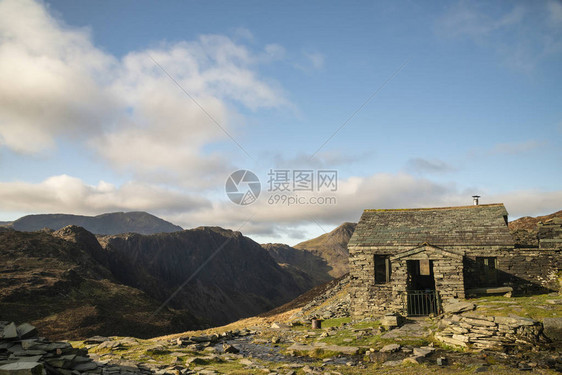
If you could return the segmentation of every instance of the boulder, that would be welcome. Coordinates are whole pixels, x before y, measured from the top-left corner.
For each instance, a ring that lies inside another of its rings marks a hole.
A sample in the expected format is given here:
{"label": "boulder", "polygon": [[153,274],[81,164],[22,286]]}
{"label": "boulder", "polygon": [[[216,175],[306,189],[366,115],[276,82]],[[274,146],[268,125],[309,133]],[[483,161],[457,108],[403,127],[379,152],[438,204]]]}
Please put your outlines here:
{"label": "boulder", "polygon": [[20,339],[28,339],[37,337],[37,330],[35,327],[28,323],[23,323],[17,327],[17,332]]}
{"label": "boulder", "polygon": [[427,346],[423,346],[425,347],[417,347],[413,349],[413,355],[417,357],[425,357],[434,352],[435,350],[435,348]]}
{"label": "boulder", "polygon": [[223,345],[223,349],[225,353],[236,354],[237,354],[241,351],[239,349],[229,344],[225,343]]}
{"label": "boulder", "polygon": [[342,353],[346,355],[355,355],[358,353],[359,349],[358,347],[350,346],[329,345],[327,345],[322,347],[324,350],[334,352]]}
{"label": "boulder", "polygon": [[18,338],[18,334],[16,325],[12,322],[4,327],[2,338],[4,339],[11,340],[16,339]]}
{"label": "boulder", "polygon": [[453,299],[454,300],[450,300],[443,304],[443,310],[445,313],[456,314],[468,311],[470,311],[474,310],[476,306],[472,303],[470,302]]}
{"label": "boulder", "polygon": [[420,364],[423,357],[419,356],[410,356],[412,357],[408,357],[403,360],[402,363],[416,364]]}
{"label": "boulder", "polygon": [[392,328],[397,327],[400,325],[400,321],[401,317],[397,314],[388,314],[384,316],[383,316],[380,321],[382,326],[386,328]]}
{"label": "boulder", "polygon": [[543,321],[543,334],[551,340],[555,342],[562,342],[562,318],[545,318]]}
{"label": "boulder", "polygon": [[381,349],[380,350],[381,353],[390,353],[398,351],[401,347],[399,344],[389,344],[387,345],[386,345]]}
{"label": "boulder", "polygon": [[45,371],[41,363],[33,362],[14,362],[16,363],[7,364],[0,367],[0,375],[45,375]]}

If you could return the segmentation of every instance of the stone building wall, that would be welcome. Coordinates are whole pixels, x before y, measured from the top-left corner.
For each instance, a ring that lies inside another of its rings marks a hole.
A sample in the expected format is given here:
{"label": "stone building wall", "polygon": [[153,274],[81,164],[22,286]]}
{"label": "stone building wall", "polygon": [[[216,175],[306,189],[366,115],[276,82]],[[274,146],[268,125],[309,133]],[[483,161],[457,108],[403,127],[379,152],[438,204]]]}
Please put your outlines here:
{"label": "stone building wall", "polygon": [[[357,248],[350,248],[350,261],[352,316],[376,316],[390,311],[404,313],[406,309],[406,292],[408,288],[407,260],[429,259],[433,261],[433,270],[436,290],[442,301],[452,298],[465,298],[465,290],[485,286],[511,286],[516,294],[556,291],[560,291],[559,273],[562,268],[562,255],[560,250],[544,250],[537,248],[510,248],[478,246],[465,248],[465,256],[454,256],[452,253],[461,253],[461,247],[453,247],[450,253],[437,251],[428,246],[426,251],[399,258],[391,257],[391,278],[388,284],[375,284],[374,261],[372,257],[376,254],[385,255],[391,253],[397,254],[409,250],[402,247]],[[473,269],[477,257],[486,257],[496,257],[496,265],[498,276],[496,285],[479,285],[474,273],[479,271]]]}
{"label": "stone building wall", "polygon": [[[511,286],[516,293],[522,293],[560,290],[562,263],[562,220],[554,219],[541,224],[537,232],[536,247],[523,247],[515,242],[507,226],[507,212],[502,204],[421,209],[365,210],[348,245],[350,257],[350,280],[351,313],[355,316],[378,315],[391,311],[405,312],[408,286],[408,260],[428,259],[433,261],[435,288],[442,300],[453,298],[465,298],[467,289],[495,286]],[[374,255],[388,255],[391,261],[391,281],[384,284],[375,283]]]}
{"label": "stone building wall", "polygon": [[[407,291],[409,287],[407,264],[407,260],[416,260],[427,259],[433,261],[433,273],[436,290],[442,300],[452,298],[464,298],[464,282],[462,268],[462,255],[442,250],[429,246],[424,246],[422,250],[396,246],[397,247],[381,247],[368,249],[360,248],[350,248],[350,267],[351,283],[350,291],[352,303],[352,316],[373,316],[380,315],[388,311],[406,313]],[[386,255],[395,254],[391,258],[391,275],[389,283],[381,284],[375,284],[374,255]],[[411,252],[400,257],[405,252]]]}
{"label": "stone building wall", "polygon": [[[502,249],[487,253],[471,252],[465,256],[464,263],[466,286],[467,290],[480,287],[503,286],[509,286],[513,288],[514,292],[520,294],[529,293],[557,291],[560,287],[557,274],[562,268],[562,257],[561,250],[548,250],[536,248],[513,248],[511,249]],[[497,279],[494,286],[491,281],[486,284],[479,282],[478,273],[482,271],[476,268],[476,260],[478,256],[492,257],[496,258]]]}
{"label": "stone building wall", "polygon": [[384,248],[383,249],[373,250],[367,252],[350,250],[350,281],[351,313],[354,316],[366,316],[379,315],[388,310],[393,311],[393,305],[396,307],[392,302],[393,298],[391,284],[375,284],[374,258],[374,254],[388,254]]}

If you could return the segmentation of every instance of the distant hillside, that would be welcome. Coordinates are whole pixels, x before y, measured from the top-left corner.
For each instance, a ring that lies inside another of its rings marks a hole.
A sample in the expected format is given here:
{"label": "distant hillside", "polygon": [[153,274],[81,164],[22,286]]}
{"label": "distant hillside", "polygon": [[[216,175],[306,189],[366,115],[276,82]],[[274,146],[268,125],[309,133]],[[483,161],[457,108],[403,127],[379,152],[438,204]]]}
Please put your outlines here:
{"label": "distant hillside", "polygon": [[525,247],[533,247],[538,245],[538,226],[537,224],[546,222],[555,218],[562,218],[562,209],[552,214],[543,216],[533,217],[526,216],[510,222],[508,225],[511,233],[515,240],[516,246]]}
{"label": "distant hillside", "polygon": [[53,233],[39,232],[0,231],[0,320],[23,322],[28,321],[38,327],[43,334],[52,339],[75,339],[98,335],[109,335],[151,337],[166,332],[170,333],[183,329],[199,328],[201,323],[186,311],[177,311],[166,308],[154,319],[150,317],[159,306],[160,302],[135,288],[119,283],[108,269],[95,258],[103,255],[103,251],[93,234],[77,227],[69,227]]}
{"label": "distant hillside", "polygon": [[291,272],[277,264],[267,251],[254,241],[238,232],[215,227],[201,227],[179,232],[150,235],[128,234],[98,237],[105,250],[109,268],[118,280],[125,284],[141,289],[156,299],[164,301],[173,293],[177,293],[169,302],[171,306],[178,309],[187,308],[197,316],[204,317],[214,325],[222,324],[264,312],[289,301],[316,285],[314,281],[308,274]]}
{"label": "distant hillside", "polygon": [[347,244],[355,229],[356,223],[345,222],[341,225],[330,232],[322,235],[314,239],[299,243],[293,248],[309,251],[316,255],[325,259],[328,265],[333,269],[329,271],[330,276],[337,278],[349,272]]}
{"label": "distant hillside", "polygon": [[329,273],[332,269],[327,263],[325,259],[306,250],[299,250],[284,244],[270,244],[262,244],[262,247],[268,251],[275,261],[283,267],[286,267],[298,279],[303,273],[313,280],[313,286],[316,286],[326,282],[332,279],[332,277]]}
{"label": "distant hillside", "polygon": [[117,212],[115,213],[108,213],[96,216],[89,216],[62,214],[47,214],[31,215],[25,216],[13,222],[12,227],[19,231],[35,231],[47,228],[54,230],[58,230],[69,225],[74,225],[82,227],[95,234],[103,234],[108,235],[124,233],[134,233],[147,234],[164,233],[181,231],[182,228],[148,213],[144,212]]}
{"label": "distant hillside", "polygon": [[68,226],[57,231],[22,232],[11,229],[0,231],[0,321],[30,321],[49,337],[73,339],[96,335],[113,335],[147,337],[223,324],[268,311],[293,299],[316,285],[318,281],[301,269],[280,266],[263,247],[240,233],[216,227],[203,227],[178,232],[144,235],[132,233],[97,237],[81,227]]}
{"label": "distant hillside", "polygon": [[510,230],[517,230],[521,229],[530,230],[536,230],[537,224],[540,222],[544,222],[551,219],[556,218],[562,218],[562,210],[561,210],[551,214],[543,216],[532,217],[528,216],[520,218],[516,220],[509,222],[509,226]]}

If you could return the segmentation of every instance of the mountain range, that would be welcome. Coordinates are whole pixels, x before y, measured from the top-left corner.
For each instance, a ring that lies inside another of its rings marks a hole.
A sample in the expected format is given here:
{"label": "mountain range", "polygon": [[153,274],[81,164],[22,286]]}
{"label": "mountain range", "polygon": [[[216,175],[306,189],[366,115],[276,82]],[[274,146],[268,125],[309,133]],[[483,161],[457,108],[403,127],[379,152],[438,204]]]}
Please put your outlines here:
{"label": "mountain range", "polygon": [[71,339],[95,335],[132,335],[144,337],[223,324],[270,310],[291,300],[321,282],[301,269],[286,267],[277,263],[263,247],[241,233],[216,227],[203,227],[175,232],[146,235],[135,233],[97,236],[81,227],[71,225],[55,231],[47,230],[24,232],[4,227],[0,232],[0,320],[30,321],[50,337]]}
{"label": "mountain range", "polygon": [[[113,335],[147,337],[218,325],[265,312],[291,301],[312,288],[345,274],[348,270],[347,245],[355,227],[355,223],[345,223],[328,233],[292,247],[284,244],[259,244],[238,232],[216,227],[202,227],[186,230],[146,213],[113,213],[91,217],[68,215],[30,215],[0,227],[0,320],[30,321],[49,337],[71,339],[82,338],[94,335]],[[520,244],[536,237],[536,223],[562,215],[560,211],[551,215],[534,218],[525,217],[509,223],[510,229]],[[88,224],[98,235],[75,224]],[[69,221],[71,225],[53,230]]]}
{"label": "mountain range", "polygon": [[116,212],[114,213],[108,213],[96,216],[90,216],[63,214],[48,214],[28,215],[20,218],[11,223],[5,221],[3,225],[11,225],[15,230],[22,231],[36,231],[46,228],[54,230],[58,230],[69,225],[74,225],[82,227],[94,234],[104,234],[109,235],[113,234],[128,233],[152,234],[165,232],[166,233],[180,231],[184,228],[180,227],[146,212]]}

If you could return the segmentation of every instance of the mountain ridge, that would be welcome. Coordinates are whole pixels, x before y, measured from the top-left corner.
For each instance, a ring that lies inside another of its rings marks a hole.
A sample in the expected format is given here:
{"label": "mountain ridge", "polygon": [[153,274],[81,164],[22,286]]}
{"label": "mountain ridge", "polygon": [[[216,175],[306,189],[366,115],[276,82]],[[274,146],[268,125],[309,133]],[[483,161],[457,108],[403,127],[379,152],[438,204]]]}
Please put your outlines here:
{"label": "mountain ridge", "polygon": [[350,222],[345,222],[331,231],[313,239],[305,241],[293,246],[296,249],[308,251],[326,260],[327,264],[333,269],[328,272],[332,277],[337,278],[349,272],[348,254],[347,244],[353,233],[357,224]]}
{"label": "mountain ridge", "polygon": [[144,234],[152,234],[156,233],[180,231],[184,229],[147,212],[139,211],[133,211],[131,212],[118,212],[106,213],[95,216],[78,215],[70,214],[44,214],[26,215],[12,222],[10,226],[19,231],[36,231],[45,228],[53,230],[58,230],[70,225],[74,225],[82,227],[92,233],[103,235],[111,235],[130,232]]}

